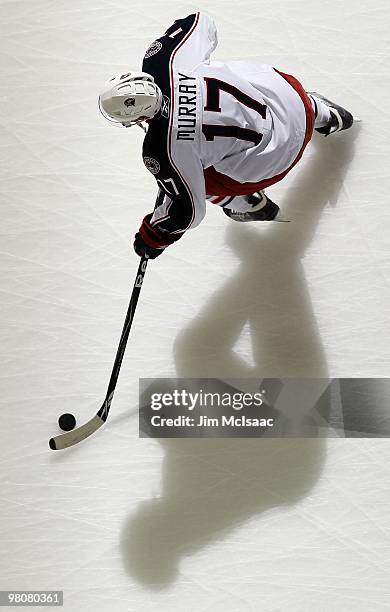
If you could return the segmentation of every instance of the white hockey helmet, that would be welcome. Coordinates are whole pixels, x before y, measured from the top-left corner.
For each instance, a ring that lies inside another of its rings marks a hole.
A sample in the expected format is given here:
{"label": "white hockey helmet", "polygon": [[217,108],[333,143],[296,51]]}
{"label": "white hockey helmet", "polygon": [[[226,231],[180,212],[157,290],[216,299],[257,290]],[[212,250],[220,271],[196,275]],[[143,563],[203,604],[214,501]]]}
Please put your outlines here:
{"label": "white hockey helmet", "polygon": [[99,108],[103,116],[110,122],[120,126],[129,127],[154,117],[160,109],[162,98],[161,89],[155,84],[153,76],[146,73],[132,71],[114,76],[107,82],[99,97]]}

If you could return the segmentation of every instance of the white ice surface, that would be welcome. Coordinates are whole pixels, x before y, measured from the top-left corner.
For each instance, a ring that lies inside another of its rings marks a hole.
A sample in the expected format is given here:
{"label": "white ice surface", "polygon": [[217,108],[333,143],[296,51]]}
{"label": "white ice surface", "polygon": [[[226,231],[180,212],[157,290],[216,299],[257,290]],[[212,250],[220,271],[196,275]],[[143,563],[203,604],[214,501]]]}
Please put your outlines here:
{"label": "white ice surface", "polygon": [[[238,5],[221,1],[178,2],[25,0],[0,2],[1,141],[1,335],[2,365],[0,553],[0,589],[64,589],[65,611],[276,611],[323,612],[389,610],[389,444],[387,440],[154,440],[138,439],[136,417],[138,378],[160,376],[385,376],[389,375],[389,188],[389,2],[244,0]],[[298,168],[268,192],[281,206],[291,224],[236,225],[211,205],[203,224],[149,266],[108,425],[78,448],[56,454],[48,450],[47,439],[57,433],[58,414],[71,410],[81,423],[91,417],[102,402],[138,261],[130,249],[131,237],[155,199],[155,182],[141,162],[141,130],[115,130],[98,116],[96,97],[102,83],[116,71],[138,66],[146,47],[173,20],[201,8],[216,17],[220,42],[215,58],[249,58],[273,65],[300,78],[306,88],[335,98],[363,120],[355,130],[326,139],[314,138]]]}

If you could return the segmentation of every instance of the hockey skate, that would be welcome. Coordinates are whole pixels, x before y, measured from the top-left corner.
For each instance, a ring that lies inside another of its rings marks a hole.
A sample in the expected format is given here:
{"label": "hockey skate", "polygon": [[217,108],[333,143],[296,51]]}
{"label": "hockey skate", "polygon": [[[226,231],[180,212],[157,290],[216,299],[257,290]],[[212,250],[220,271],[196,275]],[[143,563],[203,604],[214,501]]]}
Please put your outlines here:
{"label": "hockey skate", "polygon": [[321,99],[324,104],[329,107],[331,116],[330,122],[325,126],[319,128],[315,128],[316,131],[326,136],[336,132],[348,129],[353,125],[354,121],[359,119],[353,117],[353,116],[350,112],[339,105],[331,101],[320,94],[313,92],[306,92],[310,95]]}
{"label": "hockey skate", "polygon": [[277,218],[279,211],[279,206],[269,199],[263,191],[260,191],[248,196],[244,196],[248,203],[252,205],[251,209],[245,212],[236,211],[226,208],[222,208],[225,214],[232,219],[239,222],[262,221],[282,221],[282,219]]}

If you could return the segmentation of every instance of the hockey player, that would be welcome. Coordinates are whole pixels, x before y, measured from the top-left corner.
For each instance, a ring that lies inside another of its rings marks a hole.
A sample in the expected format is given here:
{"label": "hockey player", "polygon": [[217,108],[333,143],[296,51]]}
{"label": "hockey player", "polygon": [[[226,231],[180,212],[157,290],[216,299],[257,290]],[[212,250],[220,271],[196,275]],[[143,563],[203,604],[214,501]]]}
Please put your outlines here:
{"label": "hockey player", "polygon": [[106,85],[99,98],[99,107],[106,119],[124,127],[148,123],[143,148],[143,160],[146,167],[157,179],[159,193],[154,211],[145,217],[135,238],[134,247],[137,254],[156,258],[167,247],[182,237],[184,232],[199,225],[206,212],[206,199],[222,208],[225,214],[236,221],[275,220],[280,208],[265,195],[264,189],[282,179],[299,161],[315,129],[325,135],[352,127],[353,117],[347,110],[316,93],[306,93],[297,79],[270,66],[247,61],[212,62],[209,57],[217,45],[217,34],[214,19],[202,13],[197,13],[178,20],[158,39],[151,44],[144,57],[141,72],[130,72],[115,76]]}

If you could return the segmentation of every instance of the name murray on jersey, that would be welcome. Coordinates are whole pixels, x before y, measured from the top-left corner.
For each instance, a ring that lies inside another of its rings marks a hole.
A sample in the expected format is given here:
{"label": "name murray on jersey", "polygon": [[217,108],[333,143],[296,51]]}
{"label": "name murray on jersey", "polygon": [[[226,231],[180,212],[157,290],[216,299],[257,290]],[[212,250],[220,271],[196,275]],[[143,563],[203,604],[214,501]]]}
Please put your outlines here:
{"label": "name murray on jersey", "polygon": [[178,140],[195,140],[196,125],[196,121],[197,81],[196,77],[191,77],[184,75],[186,74],[179,73],[179,85],[178,90],[179,94],[178,99],[178,126],[176,138]]}

